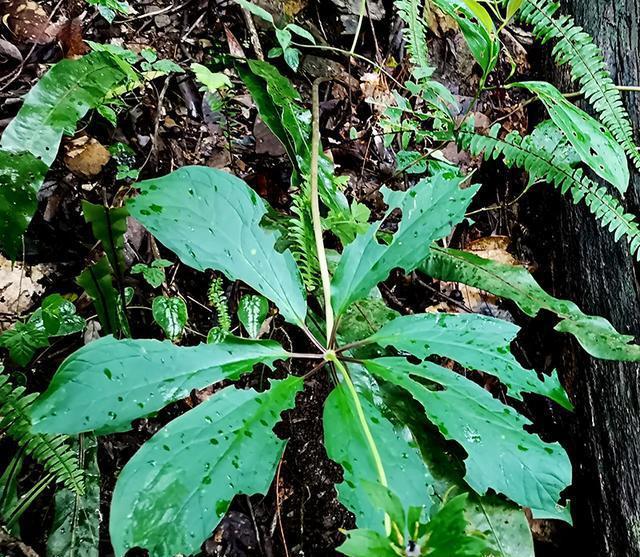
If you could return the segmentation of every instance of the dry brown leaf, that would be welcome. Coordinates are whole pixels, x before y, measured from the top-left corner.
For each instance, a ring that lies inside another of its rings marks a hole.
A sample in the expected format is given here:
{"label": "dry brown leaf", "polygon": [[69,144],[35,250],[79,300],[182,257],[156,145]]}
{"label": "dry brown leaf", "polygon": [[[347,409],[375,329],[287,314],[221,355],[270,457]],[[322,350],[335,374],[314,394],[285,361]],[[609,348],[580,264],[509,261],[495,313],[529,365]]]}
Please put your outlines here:
{"label": "dry brown leaf", "polygon": [[66,21],[61,25],[57,33],[57,37],[61,44],[62,49],[66,58],[75,58],[83,55],[89,52],[88,45],[84,42],[82,24],[82,20],[78,17]]}
{"label": "dry brown leaf", "polygon": [[31,266],[11,261],[0,256],[0,330],[8,327],[33,306],[34,300],[44,292],[44,286],[39,282],[54,270],[52,266],[42,264]]}
{"label": "dry brown leaf", "polygon": [[108,150],[99,142],[95,139],[87,136],[82,136],[69,142],[64,160],[66,165],[74,174],[86,177],[90,177],[99,174],[106,163],[110,160],[111,156]]}
{"label": "dry brown leaf", "polygon": [[481,257],[501,263],[513,265],[520,263],[507,251],[511,241],[509,237],[505,236],[490,236],[475,240],[466,245],[465,249],[472,252]]}
{"label": "dry brown leaf", "polygon": [[8,28],[19,42],[42,44],[46,44],[55,39],[56,33],[50,25],[50,20],[48,15],[39,3],[32,0],[9,0],[4,4],[5,14],[3,17],[3,21]]}

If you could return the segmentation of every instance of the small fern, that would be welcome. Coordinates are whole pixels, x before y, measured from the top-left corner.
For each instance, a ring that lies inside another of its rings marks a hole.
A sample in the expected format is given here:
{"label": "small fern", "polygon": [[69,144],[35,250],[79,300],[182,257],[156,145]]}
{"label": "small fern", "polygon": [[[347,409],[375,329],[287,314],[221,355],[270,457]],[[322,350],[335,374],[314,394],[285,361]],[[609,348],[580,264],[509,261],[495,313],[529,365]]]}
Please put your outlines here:
{"label": "small fern", "polygon": [[25,396],[25,387],[13,387],[7,375],[3,373],[3,369],[0,365],[0,433],[6,433],[20,445],[25,453],[38,462],[61,483],[76,493],[84,494],[84,484],[83,471],[80,466],[76,454],[67,444],[67,437],[62,435],[36,434],[32,433],[29,415],[29,410],[39,393],[32,393]]}
{"label": "small fern", "polygon": [[560,189],[562,193],[570,192],[574,203],[584,201],[592,214],[600,221],[603,226],[613,233],[616,241],[625,235],[629,243],[631,253],[640,259],[640,229],[633,215],[627,214],[620,202],[607,192],[607,188],[598,186],[596,182],[587,177],[581,169],[572,168],[569,164],[564,163],[551,152],[537,145],[532,136],[521,137],[517,132],[511,132],[502,139],[497,136],[498,128],[494,127],[490,135],[484,135],[467,130],[458,131],[458,140],[462,148],[469,150],[475,156],[482,155],[486,160],[498,158],[502,156],[507,167],[516,167],[524,169],[534,181],[543,180],[552,184]]}
{"label": "small fern", "polygon": [[227,297],[224,293],[222,285],[222,279],[219,277],[213,279],[208,290],[208,298],[210,306],[213,307],[217,317],[219,331],[225,335],[229,333],[231,329],[231,319],[229,314]]}
{"label": "small fern", "polygon": [[291,210],[295,215],[289,219],[287,234],[290,244],[290,249],[299,267],[306,290],[313,293],[320,285],[320,276],[310,209],[309,192],[309,183],[306,179],[301,182],[300,191],[292,196]]}
{"label": "small fern", "polygon": [[420,0],[396,0],[395,5],[401,18],[406,25],[404,32],[404,36],[410,61],[414,65],[413,74],[418,81],[431,76],[433,71],[429,61],[427,41],[426,38],[426,22],[421,14],[422,8]]}
{"label": "small fern", "polygon": [[532,26],[534,36],[544,44],[551,40],[558,40],[553,49],[554,60],[559,65],[570,64],[572,78],[578,82],[585,97],[600,116],[603,123],[622,146],[636,168],[640,170],[640,155],[633,139],[633,133],[629,116],[624,106],[620,93],[611,79],[601,51],[593,42],[592,38],[568,15],[555,15],[560,6],[551,0],[527,0],[523,6],[519,16],[521,21]]}

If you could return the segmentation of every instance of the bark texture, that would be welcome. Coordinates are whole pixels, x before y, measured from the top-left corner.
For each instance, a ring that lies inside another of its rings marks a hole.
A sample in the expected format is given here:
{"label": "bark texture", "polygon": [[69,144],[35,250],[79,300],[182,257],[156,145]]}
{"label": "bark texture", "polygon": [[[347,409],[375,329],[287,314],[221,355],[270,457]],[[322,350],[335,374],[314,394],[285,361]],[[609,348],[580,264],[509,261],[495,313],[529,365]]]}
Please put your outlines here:
{"label": "bark texture", "polygon": [[[560,366],[576,406],[570,449],[574,463],[574,496],[573,511],[578,541],[584,548],[576,554],[613,557],[640,557],[640,365],[598,361],[587,356],[574,342],[562,352]],[[630,256],[625,244],[615,242],[612,234],[600,227],[585,208],[572,205],[565,196],[559,204],[557,194],[550,194],[546,198],[548,211],[544,217],[547,233],[555,241],[548,243],[548,261],[552,290],[577,302],[586,312],[606,316],[620,332],[640,336],[640,288],[637,265]],[[563,13],[571,13],[603,49],[615,84],[640,85],[640,0],[561,0]],[[640,176],[634,173],[625,204],[630,212],[640,215]],[[640,93],[623,93],[638,138],[640,124]],[[555,81],[566,90],[576,90],[562,70],[554,70]]]}

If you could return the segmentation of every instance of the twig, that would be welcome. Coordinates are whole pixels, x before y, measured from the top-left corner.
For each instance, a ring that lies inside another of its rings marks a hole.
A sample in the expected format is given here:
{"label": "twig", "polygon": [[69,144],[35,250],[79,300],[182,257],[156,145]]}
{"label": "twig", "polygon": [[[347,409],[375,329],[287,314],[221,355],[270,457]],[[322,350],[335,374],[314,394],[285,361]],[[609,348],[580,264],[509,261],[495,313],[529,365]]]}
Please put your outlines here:
{"label": "twig", "polygon": [[277,520],[281,536],[283,546],[285,554],[285,557],[289,557],[289,554],[287,546],[286,539],[282,522],[280,509],[281,505],[280,494],[280,478],[281,466],[283,461],[283,457],[281,457],[278,466],[276,476],[276,510]]}
{"label": "twig", "polygon": [[367,3],[366,0],[360,0],[359,15],[358,21],[355,33],[354,38],[350,51],[352,55],[355,51],[361,30],[364,17],[366,11],[366,7]]}
{"label": "twig", "polygon": [[251,44],[257,58],[262,61],[264,60],[264,55],[259,38],[256,27],[251,14],[246,8],[242,7],[241,9],[246,23],[249,34]]}

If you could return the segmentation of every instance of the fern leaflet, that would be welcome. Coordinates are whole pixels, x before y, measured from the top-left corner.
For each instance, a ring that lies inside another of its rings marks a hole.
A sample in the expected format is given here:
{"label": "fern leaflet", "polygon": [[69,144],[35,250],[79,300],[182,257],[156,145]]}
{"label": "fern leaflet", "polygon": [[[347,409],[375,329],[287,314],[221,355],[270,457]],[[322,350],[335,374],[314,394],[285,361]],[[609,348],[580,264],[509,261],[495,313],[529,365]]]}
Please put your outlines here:
{"label": "fern leaflet", "polygon": [[488,136],[466,130],[458,131],[458,140],[462,148],[469,150],[475,156],[481,155],[488,160],[502,156],[507,167],[517,167],[525,170],[533,180],[544,180],[559,188],[562,193],[571,192],[574,204],[583,200],[591,212],[601,224],[614,234],[616,241],[625,235],[630,245],[631,254],[640,260],[640,229],[633,215],[626,213],[621,203],[595,182],[586,176],[582,170],[573,168],[569,165],[558,160],[553,153],[537,146],[531,136],[522,137],[515,131],[501,139],[497,137],[497,127]]}
{"label": "fern leaflet", "polygon": [[426,40],[426,24],[421,14],[422,7],[420,0],[397,0],[395,5],[401,18],[407,26],[404,33],[410,60],[414,66],[413,73],[415,78],[419,81],[432,75],[433,71],[429,61],[427,41]]}
{"label": "fern leaflet", "polygon": [[566,15],[556,16],[560,4],[551,0],[527,0],[520,12],[520,20],[532,26],[534,34],[543,44],[553,39],[557,40],[552,53],[557,65],[569,64],[571,68],[571,75],[579,84],[584,95],[599,115],[604,124],[622,146],[636,168],[640,170],[640,154],[634,140],[629,116],[624,106],[620,93],[611,79],[601,51],[594,43],[590,35],[577,25],[572,17]]}
{"label": "fern leaflet", "polygon": [[309,182],[305,178],[301,183],[300,191],[292,196],[291,210],[294,214],[289,221],[287,235],[291,243],[290,250],[300,270],[306,289],[310,292],[315,291],[320,285],[320,276],[310,209]]}
{"label": "fern leaflet", "polygon": [[208,298],[210,306],[212,306],[216,314],[218,322],[218,327],[221,333],[225,335],[229,333],[231,329],[231,319],[229,315],[227,296],[224,293],[222,285],[222,279],[219,277],[213,279],[208,290]]}
{"label": "fern leaflet", "polygon": [[74,492],[80,494],[84,494],[84,484],[83,471],[79,464],[76,453],[67,445],[67,437],[62,435],[36,434],[31,432],[31,425],[29,415],[30,407],[39,394],[33,393],[25,395],[25,387],[13,387],[7,375],[3,373],[3,369],[0,365],[0,433],[6,433],[20,445],[25,453],[38,462],[61,483]]}

